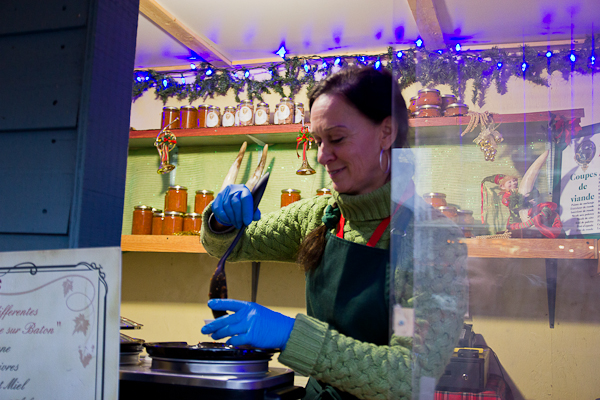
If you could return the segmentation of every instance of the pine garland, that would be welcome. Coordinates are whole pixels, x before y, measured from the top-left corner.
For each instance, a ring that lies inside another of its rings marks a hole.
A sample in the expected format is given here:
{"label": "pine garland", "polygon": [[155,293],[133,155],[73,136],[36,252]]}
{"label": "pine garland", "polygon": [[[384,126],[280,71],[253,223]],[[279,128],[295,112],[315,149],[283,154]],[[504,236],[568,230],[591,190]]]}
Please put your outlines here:
{"label": "pine garland", "polygon": [[[548,79],[542,76],[544,71],[549,75],[559,70],[566,81],[573,73],[588,75],[599,71],[600,61],[595,59],[600,50],[596,45],[600,38],[600,34],[595,37],[589,36],[579,48],[543,52],[525,45],[520,53],[511,54],[497,47],[482,51],[461,51],[455,47],[431,52],[424,47],[398,51],[389,46],[387,53],[373,55],[289,57],[279,62],[249,69],[217,68],[202,62],[198,68],[182,71],[159,72],[152,70],[134,72],[133,101],[154,87],[156,96],[165,104],[170,97],[180,101],[187,99],[190,104],[199,98],[205,99],[226,95],[232,90],[236,101],[240,102],[240,92],[246,91],[248,99],[262,101],[264,94],[276,93],[283,97],[294,97],[302,88],[311,89],[317,81],[329,75],[337,69],[353,65],[359,65],[385,68],[393,72],[398,81],[400,88],[405,89],[417,81],[424,87],[434,87],[438,85],[449,85],[452,92],[460,101],[464,101],[467,82],[473,80],[471,101],[481,107],[485,102],[485,94],[493,82],[499,94],[506,94],[509,77],[516,76],[537,85],[548,86]],[[253,75],[267,70],[272,78],[264,80],[254,80]],[[191,76],[188,84],[185,75]]]}

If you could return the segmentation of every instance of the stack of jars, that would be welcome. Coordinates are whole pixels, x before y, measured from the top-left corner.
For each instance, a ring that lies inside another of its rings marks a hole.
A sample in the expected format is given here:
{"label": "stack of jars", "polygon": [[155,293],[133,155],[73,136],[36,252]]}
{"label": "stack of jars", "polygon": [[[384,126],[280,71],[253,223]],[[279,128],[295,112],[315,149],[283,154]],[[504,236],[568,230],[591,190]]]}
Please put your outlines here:
{"label": "stack of jars", "polygon": [[434,192],[422,195],[424,200],[454,222],[461,228],[464,237],[468,238],[472,237],[472,233],[474,225],[473,211],[469,210],[461,210],[454,206],[447,204],[445,193],[432,193]]}
{"label": "stack of jars", "polygon": [[165,195],[164,207],[164,211],[142,205],[135,206],[134,210],[132,226],[132,234],[172,235],[182,232],[196,233],[200,232],[202,221],[201,217],[205,208],[214,198],[213,192],[209,190],[198,190],[195,197],[194,212],[187,212],[187,187],[176,185],[169,187]]}
{"label": "stack of jars", "polygon": [[[201,105],[197,108],[191,105],[187,105],[180,108],[169,106],[163,108],[161,124],[161,129],[169,126],[169,129],[183,129],[206,128],[221,127],[221,112],[220,107],[209,105]],[[174,122],[178,117],[178,121]]]}
{"label": "stack of jars", "polygon": [[408,108],[409,112],[409,116],[416,118],[429,118],[447,116],[455,116],[466,115],[468,112],[468,105],[461,103],[459,103],[454,95],[450,94],[440,94],[440,90],[427,88],[418,91],[418,96],[412,97]]}

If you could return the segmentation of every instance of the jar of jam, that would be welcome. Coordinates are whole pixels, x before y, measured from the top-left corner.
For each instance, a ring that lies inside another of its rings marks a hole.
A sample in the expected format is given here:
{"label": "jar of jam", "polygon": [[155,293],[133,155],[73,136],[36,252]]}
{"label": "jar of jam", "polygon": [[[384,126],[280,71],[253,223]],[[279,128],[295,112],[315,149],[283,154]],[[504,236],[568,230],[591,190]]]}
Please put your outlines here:
{"label": "jar of jam", "polygon": [[459,225],[473,225],[474,223],[473,211],[469,210],[457,210],[457,221]]}
{"label": "jar of jam", "polygon": [[254,117],[254,124],[257,125],[269,125],[270,121],[270,111],[269,106],[266,102],[261,102],[257,104],[256,111]]}
{"label": "jar of jam", "polygon": [[282,195],[281,196],[281,207],[284,207],[288,205],[301,199],[301,191],[297,189],[293,189],[289,188],[291,189],[285,189],[281,191]]}
{"label": "jar of jam", "polygon": [[197,190],[196,193],[195,198],[194,213],[202,214],[204,210],[210,202],[214,200],[214,195],[213,191],[204,189],[205,190]]}
{"label": "jar of jam", "polygon": [[198,127],[202,128],[206,128],[207,126],[207,118],[210,105],[204,104],[198,106]]}
{"label": "jar of jam", "polygon": [[152,235],[161,235],[162,233],[162,227],[164,219],[164,212],[155,212],[154,214],[153,212],[152,225]]}
{"label": "jar of jam", "polygon": [[234,126],[235,122],[235,119],[236,107],[230,106],[228,106],[224,108],[224,112],[222,116],[222,126],[225,127],[229,127]]}
{"label": "jar of jam", "polygon": [[442,95],[441,96],[441,105],[442,111],[446,109],[450,104],[456,103],[456,97],[452,94],[444,94]]}
{"label": "jar of jam", "polygon": [[195,213],[188,213],[183,216],[183,232],[200,232],[202,223],[202,218],[201,214]]}
{"label": "jar of jam", "polygon": [[426,202],[432,206],[432,207],[437,208],[441,206],[447,206],[446,197],[447,196],[443,193],[427,193],[422,196],[425,201]]}
{"label": "jar of jam", "polygon": [[416,102],[418,98],[418,96],[415,96],[410,99],[410,103],[408,107],[409,115],[413,115],[416,112],[417,108]]}
{"label": "jar of jam", "polygon": [[252,100],[244,100],[240,103],[238,112],[239,114],[239,126],[248,126],[253,125],[253,120],[254,108]]}
{"label": "jar of jam", "polygon": [[295,102],[294,104],[295,108],[295,112],[294,123],[303,123],[304,121],[304,107],[303,103],[299,102]]}
{"label": "jar of jam", "polygon": [[327,188],[321,188],[316,191],[316,195],[318,196],[325,195],[331,195],[331,190]]}
{"label": "jar of jam", "polygon": [[455,103],[448,105],[444,113],[444,115],[449,117],[454,116],[460,116],[467,115],[469,110],[468,106],[466,104],[458,103]]}
{"label": "jar of jam", "polygon": [[422,89],[418,91],[418,97],[416,101],[416,106],[418,107],[428,105],[432,105],[441,106],[441,100],[440,91],[436,89]]}
{"label": "jar of jam", "polygon": [[198,110],[195,106],[187,105],[181,107],[180,114],[181,121],[180,128],[183,129],[190,129],[198,127]]}
{"label": "jar of jam", "polygon": [[415,117],[420,118],[427,118],[440,117],[442,116],[441,107],[436,105],[425,105],[423,106],[419,106],[417,109],[418,115]]}
{"label": "jar of jam", "polygon": [[221,120],[220,107],[214,106],[209,106],[206,118],[206,125],[208,128],[219,127],[221,123]]}
{"label": "jar of jam", "polygon": [[295,111],[294,110],[294,102],[289,98],[281,98],[280,102],[277,106],[274,118],[274,124],[289,124],[293,123]]}
{"label": "jar of jam", "polygon": [[451,220],[456,222],[457,218],[457,211],[456,207],[452,206],[441,206],[436,208]]}
{"label": "jar of jam", "polygon": [[164,219],[162,225],[162,235],[173,235],[171,234],[182,232],[183,228],[183,213],[175,211],[164,211]]}
{"label": "jar of jam", "polygon": [[[172,123],[175,119],[180,117],[180,111],[178,107],[166,106],[168,107],[163,107],[162,117],[161,124],[161,130],[167,126]],[[170,125],[169,129],[177,129],[180,125],[180,120]]]}
{"label": "jar of jam", "polygon": [[165,212],[169,211],[186,212],[187,210],[187,188],[183,186],[176,185],[174,186],[169,186],[165,196]]}
{"label": "jar of jam", "polygon": [[472,238],[473,236],[472,231],[474,230],[470,227],[461,227],[462,232],[464,237],[467,238]]}
{"label": "jar of jam", "polygon": [[132,223],[132,235],[148,235],[152,233],[152,219],[153,213],[151,207],[144,205],[136,205],[134,207]]}

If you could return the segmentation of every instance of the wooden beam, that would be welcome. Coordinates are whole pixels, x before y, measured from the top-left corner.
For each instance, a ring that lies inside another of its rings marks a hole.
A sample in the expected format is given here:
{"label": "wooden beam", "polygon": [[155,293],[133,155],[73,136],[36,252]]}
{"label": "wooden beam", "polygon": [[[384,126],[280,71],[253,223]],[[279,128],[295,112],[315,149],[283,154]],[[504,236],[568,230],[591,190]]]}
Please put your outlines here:
{"label": "wooden beam", "polygon": [[434,5],[434,0],[407,0],[417,26],[419,32],[426,48],[433,51],[434,50],[443,49],[447,47],[444,40],[441,28]]}
{"label": "wooden beam", "polygon": [[209,39],[192,31],[160,5],[156,0],[140,0],[140,12],[152,21],[162,29],[170,34],[183,45],[196,53],[206,61],[216,67],[228,67],[232,66],[231,60],[222,52],[217,48],[216,44]]}

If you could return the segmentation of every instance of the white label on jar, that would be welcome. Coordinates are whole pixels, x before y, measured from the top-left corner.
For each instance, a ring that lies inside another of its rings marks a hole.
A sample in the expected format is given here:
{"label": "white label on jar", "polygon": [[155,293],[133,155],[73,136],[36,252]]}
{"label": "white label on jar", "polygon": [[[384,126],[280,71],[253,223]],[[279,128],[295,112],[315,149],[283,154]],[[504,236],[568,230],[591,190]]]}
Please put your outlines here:
{"label": "white label on jar", "polygon": [[268,117],[267,113],[263,110],[260,109],[256,111],[255,120],[255,124],[257,125],[261,125],[267,123],[267,119]]}
{"label": "white label on jar", "polygon": [[301,123],[303,122],[304,114],[302,110],[298,108],[297,108],[295,112],[295,118],[294,122],[297,123]]}
{"label": "white label on jar", "polygon": [[251,121],[252,117],[252,112],[249,107],[245,106],[242,106],[240,112],[240,117],[239,115],[240,122],[246,122]]}
{"label": "white label on jar", "polygon": [[289,107],[285,104],[281,104],[277,109],[276,113],[279,121],[281,122],[279,123],[285,123],[285,121],[290,115],[290,111]]}
{"label": "white label on jar", "polygon": [[207,116],[207,127],[214,127],[218,125],[219,119],[217,114],[213,111],[214,112],[209,112]]}
{"label": "white label on jar", "polygon": [[239,126],[240,124],[239,113],[239,109],[236,109],[235,116],[235,122],[234,120],[235,126]]}
{"label": "white label on jar", "polygon": [[279,114],[277,110],[274,115],[274,124],[278,124],[280,123],[279,120],[278,116]]}
{"label": "white label on jar", "polygon": [[224,113],[223,118],[222,125],[225,127],[229,127],[234,125],[235,119],[234,115],[230,112],[229,111]]}

